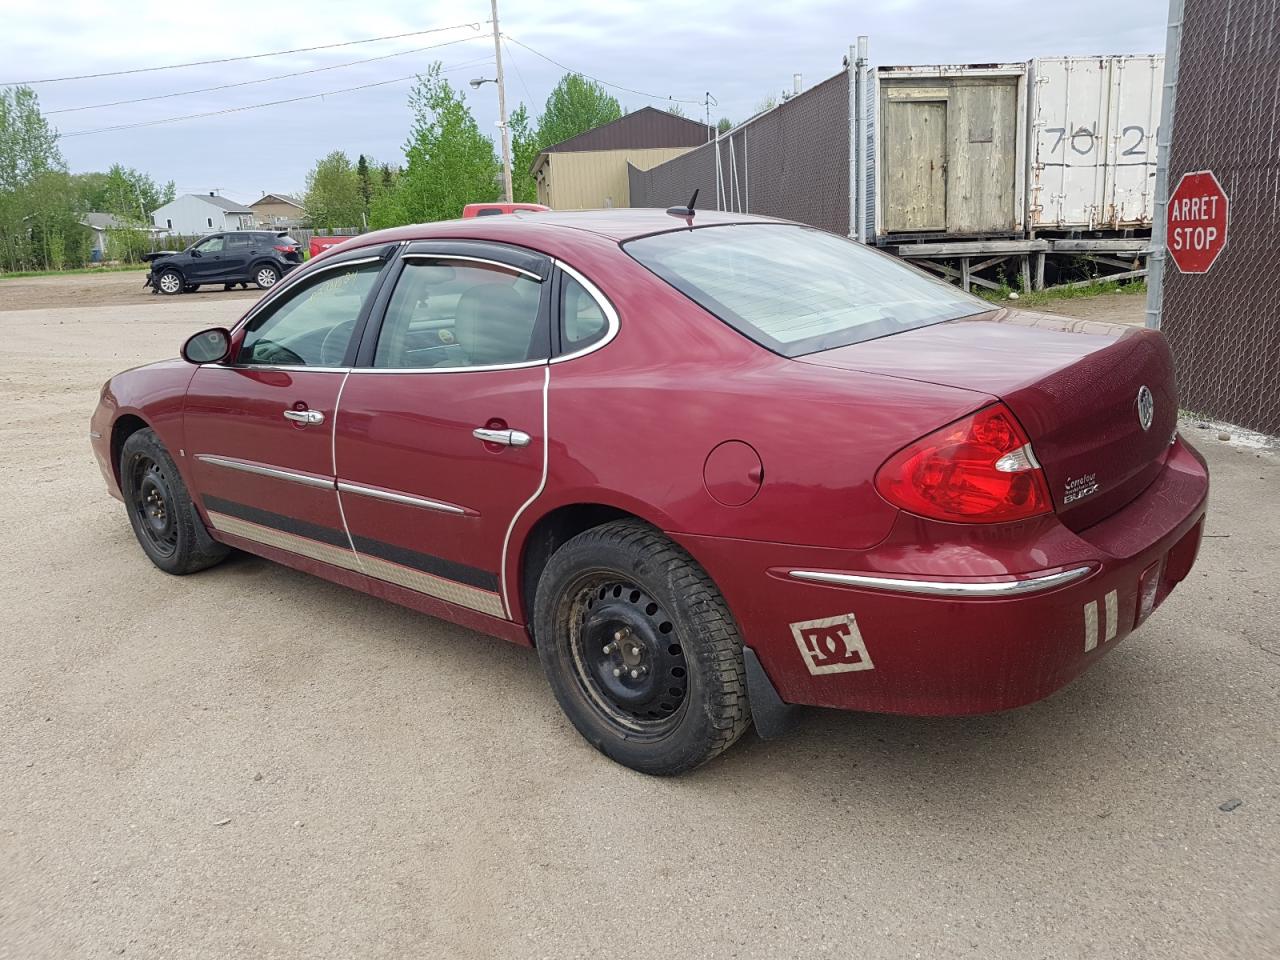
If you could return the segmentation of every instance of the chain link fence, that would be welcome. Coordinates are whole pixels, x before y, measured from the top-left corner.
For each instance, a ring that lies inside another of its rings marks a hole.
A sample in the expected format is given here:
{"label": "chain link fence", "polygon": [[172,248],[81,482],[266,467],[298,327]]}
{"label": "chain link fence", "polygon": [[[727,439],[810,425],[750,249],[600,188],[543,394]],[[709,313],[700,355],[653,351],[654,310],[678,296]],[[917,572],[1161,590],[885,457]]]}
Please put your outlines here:
{"label": "chain link fence", "polygon": [[1273,0],[1194,0],[1185,4],[1177,81],[1177,93],[1168,180],[1171,193],[1183,173],[1209,169],[1215,173],[1229,199],[1228,243],[1207,274],[1181,274],[1171,261],[1166,261],[1160,326],[1170,341],[1176,359],[1182,407],[1197,413],[1270,434],[1280,434],[1280,11]]}
{"label": "chain link fence", "polygon": [[699,190],[698,207],[787,218],[847,236],[850,230],[849,163],[849,73],[844,71],[750,120],[713,142],[646,171],[629,167],[630,202],[632,207],[666,207],[687,203],[695,188]]}

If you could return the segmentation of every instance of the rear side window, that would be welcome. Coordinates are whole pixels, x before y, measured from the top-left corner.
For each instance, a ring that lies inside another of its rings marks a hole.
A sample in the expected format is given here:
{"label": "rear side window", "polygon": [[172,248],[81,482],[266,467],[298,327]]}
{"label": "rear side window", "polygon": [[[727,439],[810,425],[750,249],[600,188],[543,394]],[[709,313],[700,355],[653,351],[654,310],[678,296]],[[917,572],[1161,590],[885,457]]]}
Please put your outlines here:
{"label": "rear side window", "polygon": [[602,307],[578,281],[565,274],[561,286],[561,353],[569,353],[579,350],[602,338],[608,330],[608,322]]}
{"label": "rear side window", "polygon": [[250,246],[255,242],[256,238],[248,234],[234,233],[227,236],[227,247],[242,247]]}
{"label": "rear side window", "polygon": [[375,350],[375,368],[420,369],[506,365],[547,358],[549,351],[548,325],[540,321],[542,284],[528,276],[499,266],[475,261],[424,258],[407,260],[390,300]]}
{"label": "rear side window", "polygon": [[715,316],[764,347],[785,356],[793,357],[868,340],[992,310],[989,304],[858,243],[813,228],[778,224],[738,224],[675,231],[632,240],[623,247],[631,256]]}

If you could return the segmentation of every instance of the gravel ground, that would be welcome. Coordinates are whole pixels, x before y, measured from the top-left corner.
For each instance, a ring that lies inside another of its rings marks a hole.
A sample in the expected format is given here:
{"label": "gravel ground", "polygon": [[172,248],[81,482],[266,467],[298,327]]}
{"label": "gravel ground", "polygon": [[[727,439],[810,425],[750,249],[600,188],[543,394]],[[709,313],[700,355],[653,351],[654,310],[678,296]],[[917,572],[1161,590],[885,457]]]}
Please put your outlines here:
{"label": "gravel ground", "polygon": [[[159,305],[173,298],[153,293],[145,284],[147,270],[141,268],[136,271],[108,271],[96,273],[0,280],[0,312],[31,309],[133,304],[138,305]],[[180,295],[195,301],[215,301],[257,299],[263,292],[251,285],[246,289],[224,290],[223,284],[204,285],[196,293]],[[241,304],[240,309],[247,309],[248,304]]]}
{"label": "gravel ground", "polygon": [[103,379],[127,365],[171,355],[188,332],[232,320],[245,305],[224,297],[177,297],[142,310],[128,305],[0,313],[0,531],[0,659],[0,958],[187,957],[684,957],[1263,958],[1280,956],[1279,692],[1280,459],[1191,428],[1214,469],[1214,498],[1201,560],[1192,576],[1143,629],[1087,675],[1044,703],[1003,715],[957,720],[925,720],[813,711],[783,740],[745,739],[721,759],[680,780],[651,780],[610,763],[582,742],[555,706],[533,653],[244,556],[192,578],[167,578],[143,559],[118,503],[107,496],[86,442],[87,419]]}

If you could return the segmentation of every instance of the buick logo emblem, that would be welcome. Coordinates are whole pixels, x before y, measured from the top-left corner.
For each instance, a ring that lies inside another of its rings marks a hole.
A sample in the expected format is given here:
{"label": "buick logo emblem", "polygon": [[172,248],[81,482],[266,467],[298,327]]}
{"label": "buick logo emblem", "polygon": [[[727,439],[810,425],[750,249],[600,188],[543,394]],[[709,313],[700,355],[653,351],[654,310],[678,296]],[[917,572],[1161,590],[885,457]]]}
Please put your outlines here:
{"label": "buick logo emblem", "polygon": [[1137,399],[1137,407],[1138,417],[1141,427],[1145,431],[1151,427],[1154,416],[1154,397],[1148,386],[1144,385],[1139,388]]}

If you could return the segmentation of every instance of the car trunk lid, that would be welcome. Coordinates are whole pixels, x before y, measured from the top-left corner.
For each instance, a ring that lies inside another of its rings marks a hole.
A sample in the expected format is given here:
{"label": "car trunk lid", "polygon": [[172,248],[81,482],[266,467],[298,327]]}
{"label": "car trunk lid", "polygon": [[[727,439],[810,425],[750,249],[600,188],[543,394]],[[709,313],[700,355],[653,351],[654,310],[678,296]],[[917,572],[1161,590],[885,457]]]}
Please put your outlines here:
{"label": "car trunk lid", "polygon": [[[1161,471],[1176,426],[1177,400],[1171,355],[1164,337],[1145,328],[1081,322],[1032,314],[998,311],[805,356],[804,362],[959,387],[1002,400],[1022,423],[1046,476],[1057,512],[1066,526],[1079,531],[1116,512],[1140,494]],[[1139,413],[1139,392],[1145,385],[1153,402],[1150,424],[1144,428]]]}

